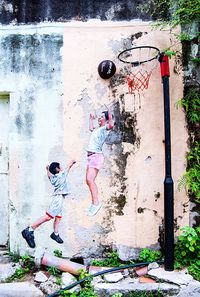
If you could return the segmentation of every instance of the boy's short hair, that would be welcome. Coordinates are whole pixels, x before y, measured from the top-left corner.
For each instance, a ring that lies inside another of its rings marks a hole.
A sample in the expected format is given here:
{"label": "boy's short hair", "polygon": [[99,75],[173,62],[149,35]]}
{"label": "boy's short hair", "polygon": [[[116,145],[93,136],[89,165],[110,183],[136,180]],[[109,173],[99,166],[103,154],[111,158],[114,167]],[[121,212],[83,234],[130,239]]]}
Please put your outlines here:
{"label": "boy's short hair", "polygon": [[49,169],[50,173],[54,175],[58,173],[56,169],[56,168],[60,168],[60,163],[56,162],[52,162],[49,167]]}

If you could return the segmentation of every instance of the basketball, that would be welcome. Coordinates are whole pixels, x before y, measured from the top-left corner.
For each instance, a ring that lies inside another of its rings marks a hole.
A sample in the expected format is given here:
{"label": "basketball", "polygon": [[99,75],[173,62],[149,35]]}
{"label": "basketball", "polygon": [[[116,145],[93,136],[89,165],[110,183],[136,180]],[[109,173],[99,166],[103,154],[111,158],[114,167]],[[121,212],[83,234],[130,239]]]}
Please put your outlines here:
{"label": "basketball", "polygon": [[100,63],[98,67],[98,72],[101,78],[105,79],[109,79],[110,78],[114,75],[116,71],[116,67],[114,63],[110,60],[105,60],[101,62]]}

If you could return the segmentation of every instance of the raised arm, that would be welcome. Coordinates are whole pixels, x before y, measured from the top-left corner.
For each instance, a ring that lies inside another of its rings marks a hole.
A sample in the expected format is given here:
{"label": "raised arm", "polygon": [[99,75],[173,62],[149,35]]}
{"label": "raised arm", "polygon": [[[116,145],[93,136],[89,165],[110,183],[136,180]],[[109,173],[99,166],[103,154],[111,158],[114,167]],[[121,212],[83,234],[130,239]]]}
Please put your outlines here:
{"label": "raised arm", "polygon": [[70,168],[77,162],[74,160],[70,160],[70,161],[67,166],[67,169],[69,172]]}
{"label": "raised arm", "polygon": [[109,109],[108,112],[108,120],[106,126],[107,129],[110,130],[114,127],[114,123],[113,119],[112,114]]}
{"label": "raised arm", "polygon": [[50,180],[51,175],[52,175],[49,170],[49,165],[46,166],[47,174],[47,176]]}
{"label": "raised arm", "polygon": [[90,114],[89,121],[89,130],[92,131],[96,128],[94,126],[94,122],[95,116],[94,115]]}

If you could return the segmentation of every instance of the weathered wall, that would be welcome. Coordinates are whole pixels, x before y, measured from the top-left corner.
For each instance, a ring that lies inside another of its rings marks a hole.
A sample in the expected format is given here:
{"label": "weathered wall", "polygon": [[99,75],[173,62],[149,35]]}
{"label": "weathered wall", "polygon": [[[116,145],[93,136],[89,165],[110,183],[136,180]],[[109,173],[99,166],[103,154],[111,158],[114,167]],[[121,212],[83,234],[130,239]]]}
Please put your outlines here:
{"label": "weathered wall", "polygon": [[[42,225],[36,233],[36,244],[51,250],[59,248],[68,256],[80,255],[86,257],[94,255],[100,256],[103,251],[116,246],[122,258],[135,255],[137,249],[148,246],[158,247],[158,240],[162,237],[163,209],[164,151],[163,104],[162,86],[159,67],[153,72],[148,90],[140,97],[141,109],[138,103],[139,98],[128,93],[124,72],[128,71],[125,65],[116,58],[119,52],[128,46],[150,44],[162,49],[170,45],[171,36],[168,31],[152,30],[148,23],[141,22],[115,23],[94,21],[86,23],[72,22],[65,24],[42,24],[34,26],[5,27],[0,33],[0,91],[10,92],[10,118],[9,147],[10,165],[9,169],[10,228],[10,249],[18,250],[23,254],[28,249],[20,234],[23,228],[44,213],[49,202],[52,189],[46,176],[45,166],[50,162],[56,160],[62,163],[68,162],[70,158],[75,158],[78,162],[69,174],[73,193],[67,199],[60,232],[65,242],[61,247],[49,239],[49,235],[52,231],[52,222]],[[85,150],[89,139],[88,120],[90,112],[99,112],[114,100],[115,102],[112,109],[116,120],[116,126],[105,146],[106,162],[97,180],[100,191],[100,196],[104,206],[97,216],[90,218],[86,216],[85,210],[90,202],[89,192],[85,184],[86,154]],[[175,212],[176,230],[188,223],[187,197],[184,192],[178,192],[177,188],[178,180],[185,169],[185,156],[187,136],[183,112],[174,105],[182,95],[182,76],[174,72],[175,60],[170,60],[171,75],[170,80],[172,138],[172,163],[175,194]],[[102,80],[97,73],[98,63],[104,59],[111,59],[116,63],[117,71],[111,80]]]}
{"label": "weathered wall", "polygon": [[132,1],[130,0],[122,0],[118,1],[108,0],[60,0],[42,0],[38,1],[32,0],[15,0],[11,1],[7,0],[0,0],[0,22],[4,24],[13,23],[29,23],[47,21],[55,21],[60,22],[72,20],[85,21],[92,19],[99,19],[103,21],[108,20],[117,21],[137,19],[150,20],[150,15],[144,9],[143,4],[147,1],[139,0]]}

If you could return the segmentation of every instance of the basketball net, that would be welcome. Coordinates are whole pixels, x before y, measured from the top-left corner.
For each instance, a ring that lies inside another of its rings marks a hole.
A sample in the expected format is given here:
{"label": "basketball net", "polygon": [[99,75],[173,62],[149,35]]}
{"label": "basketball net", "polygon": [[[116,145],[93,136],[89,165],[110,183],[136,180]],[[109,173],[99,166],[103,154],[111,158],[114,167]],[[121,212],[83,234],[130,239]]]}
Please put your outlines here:
{"label": "basketball net", "polygon": [[125,77],[124,77],[127,82],[128,91],[127,94],[133,94],[133,96],[129,96],[125,97],[130,101],[132,97],[134,103],[134,110],[137,110],[141,108],[141,99],[140,95],[142,94],[144,97],[144,92],[148,89],[149,85],[150,78],[153,71],[158,65],[158,57],[160,52],[159,49],[153,46],[143,45],[145,46],[138,46],[127,49],[119,53],[118,57],[120,61],[127,64],[124,69]]}
{"label": "basketball net", "polygon": [[138,92],[139,94],[146,89],[148,89],[149,83],[150,78],[153,71],[157,66],[158,64],[157,60],[154,60],[145,64],[140,64],[140,65],[135,67],[133,66],[128,66],[130,67],[129,72],[130,70],[130,74],[127,76],[128,92],[131,94],[135,94],[133,93]]}
{"label": "basketball net", "polygon": [[[131,100],[132,102],[132,107],[134,112],[136,112],[140,110],[142,106],[142,103],[141,96],[145,97],[144,96],[145,90],[147,90],[149,86],[149,83],[151,75],[154,69],[158,66],[158,60],[154,60],[144,64],[140,64],[140,65],[135,67],[133,66],[127,66],[127,70],[129,73],[126,77],[128,90],[128,94],[130,94],[133,96],[132,99],[127,97],[127,100]],[[127,104],[128,106],[128,101]]]}

